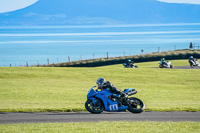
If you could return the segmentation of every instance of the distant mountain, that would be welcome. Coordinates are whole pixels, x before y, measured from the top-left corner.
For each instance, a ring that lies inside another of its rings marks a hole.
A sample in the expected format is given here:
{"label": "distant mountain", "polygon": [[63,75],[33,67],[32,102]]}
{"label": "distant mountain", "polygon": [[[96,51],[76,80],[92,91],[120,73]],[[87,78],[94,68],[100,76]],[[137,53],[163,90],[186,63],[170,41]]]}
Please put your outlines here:
{"label": "distant mountain", "polygon": [[96,25],[129,24],[135,24],[170,23],[200,23],[200,5],[185,4],[165,3],[154,0],[72,0],[68,1],[64,0],[39,0],[38,2],[26,8],[11,12],[5,13],[0,13],[0,26],[9,25],[9,26],[14,25]]}

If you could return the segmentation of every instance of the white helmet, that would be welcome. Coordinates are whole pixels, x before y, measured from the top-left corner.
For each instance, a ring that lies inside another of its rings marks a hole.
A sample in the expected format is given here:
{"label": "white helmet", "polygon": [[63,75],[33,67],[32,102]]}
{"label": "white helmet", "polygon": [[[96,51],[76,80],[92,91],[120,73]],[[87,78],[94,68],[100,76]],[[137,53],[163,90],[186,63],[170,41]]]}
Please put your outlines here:
{"label": "white helmet", "polygon": [[103,86],[106,82],[106,80],[105,79],[101,77],[102,78],[98,78],[96,82],[97,85],[98,83],[98,87],[99,87]]}

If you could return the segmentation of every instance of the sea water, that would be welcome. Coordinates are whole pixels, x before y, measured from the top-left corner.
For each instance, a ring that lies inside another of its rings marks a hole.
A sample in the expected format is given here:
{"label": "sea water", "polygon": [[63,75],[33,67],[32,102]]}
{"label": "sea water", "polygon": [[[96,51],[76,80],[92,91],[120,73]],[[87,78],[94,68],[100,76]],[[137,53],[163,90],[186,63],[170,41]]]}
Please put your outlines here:
{"label": "sea water", "polygon": [[195,46],[200,46],[200,23],[190,23],[188,24],[159,24],[127,25],[114,25],[72,26],[0,26],[0,66],[23,66],[27,65],[48,64],[89,59],[111,57],[126,56],[150,53],[154,52],[158,52],[181,49],[188,49],[191,41]]}

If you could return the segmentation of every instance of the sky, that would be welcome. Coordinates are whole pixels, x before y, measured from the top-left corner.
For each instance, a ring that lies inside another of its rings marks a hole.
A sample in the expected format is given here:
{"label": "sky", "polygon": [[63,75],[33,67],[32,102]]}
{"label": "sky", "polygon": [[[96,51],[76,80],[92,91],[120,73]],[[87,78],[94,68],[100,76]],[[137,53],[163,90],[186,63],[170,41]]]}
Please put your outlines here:
{"label": "sky", "polygon": [[56,25],[112,25],[135,24],[145,24],[180,23],[200,23],[200,0],[100,0],[55,0],[0,0],[0,26],[10,26],[15,25],[21,26]]}

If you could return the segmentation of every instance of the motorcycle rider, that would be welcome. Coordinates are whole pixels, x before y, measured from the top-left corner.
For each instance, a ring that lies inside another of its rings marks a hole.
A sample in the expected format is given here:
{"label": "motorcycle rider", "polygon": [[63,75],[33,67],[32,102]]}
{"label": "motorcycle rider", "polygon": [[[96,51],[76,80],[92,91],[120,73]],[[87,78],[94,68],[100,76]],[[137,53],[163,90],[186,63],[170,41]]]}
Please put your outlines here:
{"label": "motorcycle rider", "polygon": [[110,82],[105,80],[105,79],[101,77],[97,79],[96,83],[98,84],[98,88],[102,90],[107,89],[109,89],[112,93],[117,94],[119,94],[121,99],[122,99],[122,101],[128,97],[128,95],[127,95],[121,90],[116,87]]}
{"label": "motorcycle rider", "polygon": [[194,59],[192,55],[191,57],[190,55],[189,60],[190,65],[192,62],[192,64],[195,63],[195,57]]}
{"label": "motorcycle rider", "polygon": [[134,61],[128,60],[127,59],[126,65],[129,66],[129,65],[132,66],[134,65]]}
{"label": "motorcycle rider", "polygon": [[160,63],[164,66],[165,65],[167,65],[165,58],[161,58],[161,59]]}
{"label": "motorcycle rider", "polygon": [[161,63],[165,62],[165,58],[161,58]]}

